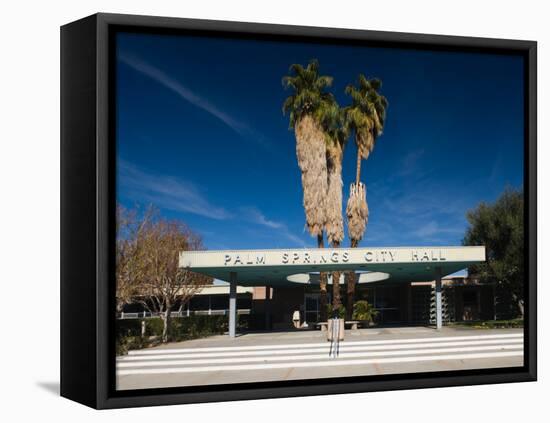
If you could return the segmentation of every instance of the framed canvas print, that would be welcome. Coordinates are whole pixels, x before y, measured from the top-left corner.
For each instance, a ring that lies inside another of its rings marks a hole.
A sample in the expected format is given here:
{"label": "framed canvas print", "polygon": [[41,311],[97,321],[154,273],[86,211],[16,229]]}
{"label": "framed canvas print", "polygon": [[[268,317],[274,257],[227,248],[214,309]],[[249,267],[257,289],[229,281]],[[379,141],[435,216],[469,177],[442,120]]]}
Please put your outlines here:
{"label": "framed canvas print", "polygon": [[61,395],[96,408],[105,408],[524,381],[536,380],[536,42],[104,14],[97,14],[61,27]]}

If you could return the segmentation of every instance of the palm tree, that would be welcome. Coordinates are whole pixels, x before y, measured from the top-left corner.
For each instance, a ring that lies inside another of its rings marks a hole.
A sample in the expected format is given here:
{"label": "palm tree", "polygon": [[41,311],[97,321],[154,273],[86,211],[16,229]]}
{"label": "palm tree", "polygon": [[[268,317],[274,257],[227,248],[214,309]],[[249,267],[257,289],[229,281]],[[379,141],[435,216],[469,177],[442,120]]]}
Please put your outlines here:
{"label": "palm tree", "polygon": [[[283,87],[292,89],[293,93],[283,103],[283,114],[289,113],[290,128],[294,129],[296,141],[296,151],[298,163],[301,173],[303,192],[303,203],[306,219],[306,226],[310,234],[317,237],[318,248],[324,248],[323,234],[326,221],[325,207],[328,183],[325,138],[322,123],[334,100],[333,95],[325,90],[332,85],[333,77],[319,75],[319,64],[317,60],[311,60],[305,69],[301,64],[291,64],[289,74],[283,78]],[[320,278],[321,300],[321,319],[326,320],[327,297],[326,293],[327,277],[326,272],[321,272]]]}
{"label": "palm tree", "polygon": [[[344,225],[342,213],[342,190],[343,186],[342,177],[342,163],[344,150],[348,137],[347,131],[344,125],[344,112],[335,101],[326,113],[323,125],[325,132],[327,165],[328,177],[328,186],[326,208],[326,223],[325,227],[328,241],[333,248],[339,248],[344,238]],[[333,291],[333,310],[337,310],[341,306],[340,289],[339,281],[340,279],[340,271],[332,271]]]}
{"label": "palm tree", "polygon": [[[350,238],[352,248],[356,248],[363,237],[366,227],[369,213],[366,198],[366,186],[360,181],[361,165],[362,159],[367,159],[374,148],[376,140],[382,133],[385,121],[388,104],[387,99],[379,93],[382,83],[378,78],[368,79],[361,73],[358,78],[358,86],[351,84],[346,87],[345,92],[352,97],[352,104],[345,109],[345,125],[348,131],[353,131],[357,150],[356,175],[355,183],[350,185],[350,194],[346,208],[346,213],[348,221],[348,234]],[[355,294],[356,276],[354,272],[346,272],[347,300],[347,317],[351,318],[352,307]]]}
{"label": "palm tree", "polygon": [[388,104],[387,99],[379,93],[382,83],[379,79],[375,78],[369,80],[361,73],[358,78],[358,87],[351,84],[346,87],[345,92],[352,97],[352,104],[346,108],[346,124],[348,128],[354,132],[357,150],[356,185],[360,185],[361,159],[367,159],[374,148],[376,140],[382,133],[385,121]]}

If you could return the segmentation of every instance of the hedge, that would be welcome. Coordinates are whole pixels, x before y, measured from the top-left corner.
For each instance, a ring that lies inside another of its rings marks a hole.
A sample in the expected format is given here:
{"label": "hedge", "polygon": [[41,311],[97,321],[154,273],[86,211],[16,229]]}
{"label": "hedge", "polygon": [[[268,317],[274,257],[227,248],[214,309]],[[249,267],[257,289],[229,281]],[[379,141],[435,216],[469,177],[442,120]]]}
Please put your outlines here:
{"label": "hedge", "polygon": [[509,320],[498,320],[476,321],[461,321],[452,323],[451,326],[461,326],[478,329],[493,329],[516,328],[523,328],[524,324],[523,319],[511,319]]}
{"label": "hedge", "polygon": [[[118,319],[116,322],[116,339],[117,355],[126,354],[129,349],[137,349],[147,347],[158,343],[162,335],[163,327],[163,320],[159,317],[154,318],[136,319]],[[228,317],[217,315],[192,315],[188,317],[174,317],[170,319],[169,341],[175,342],[222,334],[228,330]],[[241,315],[238,321],[238,328],[242,330],[248,328],[249,315]],[[141,338],[141,326],[143,321],[145,321],[145,336]]]}

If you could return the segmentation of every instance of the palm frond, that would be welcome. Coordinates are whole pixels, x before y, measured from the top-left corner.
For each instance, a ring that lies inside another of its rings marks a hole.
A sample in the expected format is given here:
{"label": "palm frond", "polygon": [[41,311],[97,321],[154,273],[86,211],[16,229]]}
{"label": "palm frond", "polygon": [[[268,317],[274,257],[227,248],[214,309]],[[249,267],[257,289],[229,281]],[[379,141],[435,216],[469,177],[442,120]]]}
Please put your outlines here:
{"label": "palm frond", "polygon": [[290,119],[290,127],[293,128],[297,121],[302,117],[307,114],[314,116],[318,123],[321,125],[326,109],[330,108],[334,100],[334,96],[329,92],[325,90],[332,85],[333,79],[331,76],[319,75],[319,63],[316,59],[312,59],[305,68],[300,64],[292,64],[289,68],[289,75],[282,77],[282,83],[285,88],[292,89],[293,93],[283,102],[283,114],[292,112],[292,119]]}
{"label": "palm frond", "polygon": [[345,126],[349,132],[354,131],[356,143],[362,157],[367,158],[374,146],[377,137],[381,135],[384,127],[388,103],[387,99],[378,92],[382,85],[382,80],[375,78],[369,79],[363,74],[359,74],[357,85],[348,85],[344,91],[350,96],[352,101],[350,106],[345,109]]}

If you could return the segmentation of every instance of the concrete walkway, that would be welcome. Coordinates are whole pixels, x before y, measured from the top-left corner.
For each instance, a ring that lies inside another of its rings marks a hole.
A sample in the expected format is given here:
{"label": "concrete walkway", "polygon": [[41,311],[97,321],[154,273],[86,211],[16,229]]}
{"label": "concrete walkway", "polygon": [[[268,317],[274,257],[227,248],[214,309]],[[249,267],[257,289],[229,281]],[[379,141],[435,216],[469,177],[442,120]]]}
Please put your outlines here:
{"label": "concrete walkway", "polygon": [[225,335],[215,336],[203,339],[168,344],[153,348],[132,351],[126,356],[117,358],[117,389],[124,389],[205,385],[265,381],[272,381],[370,375],[522,366],[523,362],[523,329],[484,330],[464,328],[444,328],[438,331],[427,327],[401,327],[397,328],[375,328],[346,331],[345,340],[341,342],[337,351],[326,339],[326,334],[319,331],[297,331],[245,334],[232,339]]}

